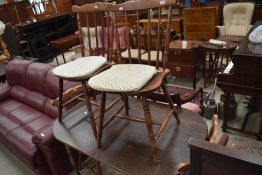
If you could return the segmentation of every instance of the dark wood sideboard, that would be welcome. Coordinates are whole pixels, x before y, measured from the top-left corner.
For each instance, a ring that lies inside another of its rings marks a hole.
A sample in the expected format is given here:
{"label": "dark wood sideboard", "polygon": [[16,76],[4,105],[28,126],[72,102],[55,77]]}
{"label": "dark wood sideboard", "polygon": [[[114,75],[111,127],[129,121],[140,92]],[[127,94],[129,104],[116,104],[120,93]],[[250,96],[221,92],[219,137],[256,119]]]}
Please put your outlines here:
{"label": "dark wood sideboard", "polygon": [[54,53],[53,49],[50,44],[51,41],[72,33],[75,31],[75,27],[73,18],[71,14],[65,14],[61,15],[50,17],[46,19],[34,22],[23,24],[17,26],[17,29],[22,39],[27,40],[30,46],[32,51],[33,57],[38,58],[42,62],[46,62],[54,57]]}

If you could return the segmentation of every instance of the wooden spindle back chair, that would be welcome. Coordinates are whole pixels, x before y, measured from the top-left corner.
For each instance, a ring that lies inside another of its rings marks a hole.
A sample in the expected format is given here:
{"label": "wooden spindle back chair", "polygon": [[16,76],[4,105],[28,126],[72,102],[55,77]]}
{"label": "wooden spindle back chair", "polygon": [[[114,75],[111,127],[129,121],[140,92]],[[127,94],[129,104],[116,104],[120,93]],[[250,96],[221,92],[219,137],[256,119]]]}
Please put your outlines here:
{"label": "wooden spindle back chair", "polygon": [[[176,118],[178,125],[180,121],[173,103],[169,95],[164,82],[165,77],[169,74],[169,70],[165,67],[168,56],[168,49],[170,37],[169,35],[170,31],[171,6],[176,4],[176,0],[141,0],[139,1],[130,1],[115,5],[115,9],[109,9],[111,15],[114,32],[114,39],[116,44],[117,58],[119,59],[119,63],[123,63],[121,59],[121,49],[119,40],[120,38],[115,14],[119,12],[123,12],[127,18],[128,12],[135,11],[137,15],[137,20],[136,25],[139,26],[139,16],[140,12],[148,12],[153,8],[160,8],[166,5],[169,9],[167,26],[164,31],[164,38],[160,37],[160,26],[158,27],[157,36],[158,43],[157,47],[159,52],[162,46],[160,40],[163,39],[164,42],[163,47],[163,67],[160,67],[160,53],[157,53],[155,62],[152,61],[149,53],[146,60],[142,60],[141,47],[140,42],[138,42],[138,48],[137,52],[139,57],[138,62],[139,64],[131,64],[132,60],[130,51],[129,42],[128,43],[129,56],[128,61],[129,64],[118,64],[114,65],[109,69],[91,78],[88,83],[91,88],[101,92],[102,95],[101,100],[97,140],[97,145],[99,149],[101,146],[102,135],[104,126],[111,127],[107,125],[115,118],[127,119],[133,121],[146,123],[153,160],[156,165],[159,161],[158,157],[156,141],[160,136],[166,126],[172,115]],[[170,108],[170,112],[165,117],[161,123],[152,120],[147,96],[160,88],[163,90],[163,94],[167,101]],[[125,115],[121,113],[122,108],[117,110],[105,124],[104,123],[106,96],[107,93],[112,94],[118,94],[122,96],[125,102],[124,106],[126,110],[126,114]],[[143,99],[141,101],[143,108],[144,118],[129,115],[129,111],[128,96],[139,96]],[[147,28],[147,41],[148,51],[151,50],[150,42],[152,38],[151,35],[154,32]],[[138,40],[140,40],[142,30],[138,27],[136,32]],[[155,134],[153,130],[153,124],[157,124],[159,127]],[[151,18],[148,16],[149,28]],[[159,15],[159,20],[161,19],[161,15]],[[160,9],[158,13],[162,13]],[[127,28],[127,21],[126,26]]]}

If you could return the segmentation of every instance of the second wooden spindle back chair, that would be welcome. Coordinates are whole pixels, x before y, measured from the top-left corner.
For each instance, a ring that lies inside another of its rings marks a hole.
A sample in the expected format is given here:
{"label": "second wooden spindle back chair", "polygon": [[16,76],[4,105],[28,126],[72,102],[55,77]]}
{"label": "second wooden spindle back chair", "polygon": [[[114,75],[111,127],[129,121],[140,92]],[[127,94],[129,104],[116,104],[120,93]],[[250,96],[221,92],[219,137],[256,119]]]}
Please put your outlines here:
{"label": "second wooden spindle back chair", "polygon": [[[127,19],[127,14],[134,11],[137,15],[137,19],[136,26],[139,26],[139,14],[144,13],[149,13],[151,9],[159,9],[159,14],[161,14],[161,7],[168,7],[167,27],[164,30],[163,38],[160,37],[160,23],[157,28],[158,32],[147,28],[147,40],[146,40],[149,52],[150,54],[150,46],[152,38],[151,35],[154,31],[157,34],[157,56],[155,61],[153,62],[149,54],[146,61],[141,59],[141,46],[138,42],[138,47],[137,52],[139,64],[131,64],[132,62],[130,47],[127,47],[129,56],[128,61],[129,64],[118,64],[114,65],[109,69],[91,78],[88,83],[91,88],[101,92],[102,96],[100,110],[99,122],[97,140],[97,145],[100,149],[101,144],[103,129],[106,126],[115,118],[127,119],[132,121],[141,122],[146,124],[152,154],[154,163],[157,164],[159,160],[157,150],[157,146],[156,141],[163,131],[172,115],[173,114],[179,125],[180,121],[173,103],[169,95],[164,82],[165,77],[170,73],[166,66],[168,55],[168,50],[170,38],[170,23],[171,19],[172,5],[176,4],[176,0],[141,0],[139,1],[129,1],[121,4],[115,5],[115,10],[111,10],[112,17],[112,21],[114,28],[114,35],[117,47],[117,56],[119,60],[119,63],[122,63],[121,56],[121,52],[119,40],[119,35],[117,27],[118,25],[115,18],[115,13],[119,12],[123,12]],[[164,95],[168,102],[171,111],[165,116],[164,120],[160,123],[152,120],[147,96],[160,88],[164,91]],[[125,101],[126,115],[120,114],[121,110],[116,110],[116,112],[104,125],[104,121],[106,98],[106,93],[113,94],[119,94],[124,97]],[[129,111],[128,96],[138,96],[142,98],[141,102],[143,107],[144,117],[137,117],[129,115]],[[140,27],[138,27],[136,32],[138,41],[141,36]],[[159,125],[159,128],[155,134],[153,130],[153,124]],[[163,50],[163,58],[161,61],[159,56],[160,50]],[[148,23],[150,28],[150,22],[151,18],[148,14]],[[159,15],[159,20],[161,20],[161,15]],[[160,67],[161,64],[164,67]]]}

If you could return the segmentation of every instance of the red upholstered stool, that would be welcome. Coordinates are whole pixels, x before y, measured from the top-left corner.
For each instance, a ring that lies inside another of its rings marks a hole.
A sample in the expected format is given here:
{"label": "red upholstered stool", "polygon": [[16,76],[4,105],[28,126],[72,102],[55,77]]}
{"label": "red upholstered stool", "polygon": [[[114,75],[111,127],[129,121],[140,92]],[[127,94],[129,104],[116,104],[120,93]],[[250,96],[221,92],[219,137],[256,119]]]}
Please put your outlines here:
{"label": "red upholstered stool", "polygon": [[[74,46],[78,45],[80,43],[79,38],[80,37],[76,34],[69,34],[71,35],[67,35],[58,39],[51,41],[51,43],[53,47],[54,48],[61,52],[63,59],[64,63],[66,63],[64,55],[64,52],[68,51],[68,50]],[[59,65],[57,57],[57,54],[56,57],[55,56],[58,65]]]}

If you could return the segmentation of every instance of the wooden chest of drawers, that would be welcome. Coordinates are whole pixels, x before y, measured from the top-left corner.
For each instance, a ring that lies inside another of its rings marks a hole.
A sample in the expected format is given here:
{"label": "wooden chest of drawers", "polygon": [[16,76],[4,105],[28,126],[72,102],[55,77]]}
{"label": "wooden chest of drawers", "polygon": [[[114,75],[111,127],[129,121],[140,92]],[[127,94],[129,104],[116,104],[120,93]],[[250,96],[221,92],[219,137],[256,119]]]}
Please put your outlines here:
{"label": "wooden chest of drawers", "polygon": [[192,77],[193,79],[193,87],[195,90],[196,86],[196,74],[197,70],[202,64],[202,60],[203,60],[199,52],[198,51],[198,47],[201,42],[200,41],[184,41],[185,43],[186,42],[186,46],[182,48],[182,42],[183,41],[179,40],[177,41],[172,41],[169,46],[169,54],[167,67],[170,69],[171,73],[172,76],[181,77]]}
{"label": "wooden chest of drawers", "polygon": [[186,8],[183,10],[184,22],[184,36],[186,40],[208,40],[212,38],[216,38],[217,15],[217,8],[215,7],[202,7],[198,8]]}

